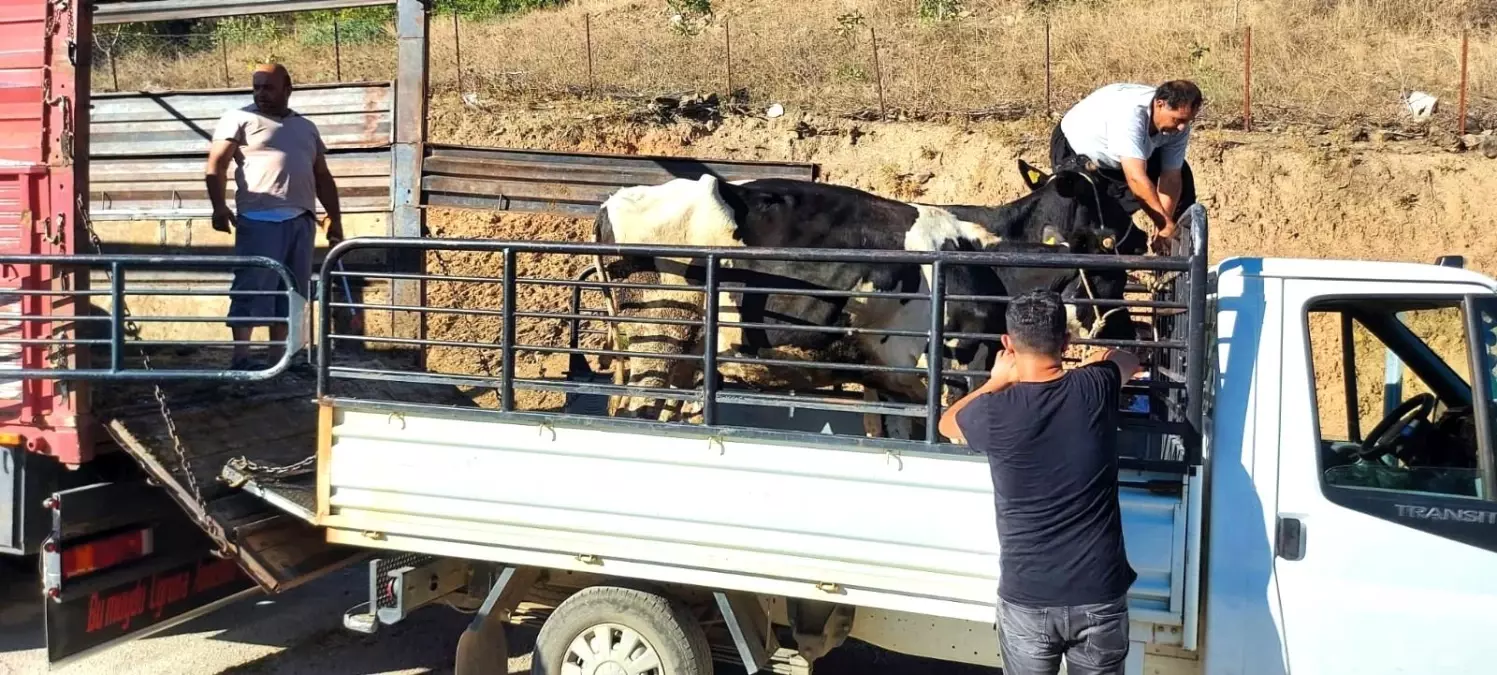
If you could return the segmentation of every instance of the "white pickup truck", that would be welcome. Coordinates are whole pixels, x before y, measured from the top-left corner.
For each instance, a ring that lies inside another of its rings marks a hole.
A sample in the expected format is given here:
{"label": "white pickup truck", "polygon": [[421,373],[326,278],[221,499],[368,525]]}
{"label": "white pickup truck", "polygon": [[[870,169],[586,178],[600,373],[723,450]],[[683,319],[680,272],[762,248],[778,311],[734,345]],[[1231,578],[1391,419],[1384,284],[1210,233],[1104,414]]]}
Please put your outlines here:
{"label": "white pickup truck", "polygon": [[[535,673],[700,675],[716,660],[739,661],[751,672],[809,672],[817,659],[851,638],[897,652],[968,664],[1001,665],[994,616],[999,553],[990,480],[984,458],[959,445],[864,437],[857,406],[822,392],[768,401],[764,393],[714,392],[724,407],[717,427],[585,415],[589,396],[619,392],[584,364],[562,380],[516,375],[516,324],[530,318],[572,323],[572,347],[542,351],[583,356],[575,328],[596,315],[529,312],[515,304],[514,285],[570,283],[517,277],[515,256],[615,254],[631,248],[525,242],[354,239],[331,251],[322,278],[336,284],[338,258],[352,250],[383,247],[456,250],[504,256],[503,338],[487,347],[509,355],[497,377],[364,369],[329,357],[328,344],[382,339],[321,333],[320,428],[316,474],[300,486],[228,470],[226,478],[325,529],[328,542],[374,550],[370,602],[345,616],[346,625],[369,633],[437,600],[477,612],[459,647],[459,673],[502,669],[507,652],[500,625],[546,615],[535,649]],[[1204,244],[1188,244],[1184,255],[1126,260],[1178,273],[1169,289],[1151,285],[1155,348],[1172,355],[1154,360],[1123,422],[1127,448],[1119,475],[1127,552],[1140,577],[1130,592],[1132,645],[1127,672],[1227,675],[1493,672],[1497,662],[1484,645],[1497,628],[1497,499],[1492,417],[1497,345],[1497,282],[1448,258],[1436,264],[1233,257],[1208,267]],[[337,384],[354,378],[499,389],[499,410],[341,396]],[[565,393],[564,408],[524,411],[513,405],[515,389]],[[323,293],[321,314],[382,305],[338,301]],[[1196,237],[1206,236],[1205,210],[1195,206],[1188,220]],[[971,263],[982,255],[928,254]],[[733,249],[702,251],[729,259]]]}

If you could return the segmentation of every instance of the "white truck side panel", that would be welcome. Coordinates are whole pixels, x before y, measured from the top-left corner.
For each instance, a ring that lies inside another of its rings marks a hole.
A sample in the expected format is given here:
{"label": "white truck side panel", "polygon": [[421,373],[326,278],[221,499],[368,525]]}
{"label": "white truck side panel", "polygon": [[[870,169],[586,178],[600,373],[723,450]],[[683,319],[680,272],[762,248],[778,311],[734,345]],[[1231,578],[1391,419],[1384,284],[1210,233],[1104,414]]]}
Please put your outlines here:
{"label": "white truck side panel", "polygon": [[1277,597],[1272,574],[1273,508],[1277,475],[1277,440],[1282,281],[1254,275],[1262,261],[1248,259],[1223,263],[1218,282],[1214,404],[1207,515],[1209,529],[1206,562],[1204,628],[1208,636],[1203,652],[1204,672],[1213,675],[1272,675],[1285,672]]}
{"label": "white truck side panel", "polygon": [[[329,470],[330,512],[320,522],[336,531],[329,536],[345,542],[366,532],[381,533],[363,545],[403,544],[406,550],[460,550],[469,557],[516,562],[515,554],[629,566],[641,576],[683,583],[709,573],[721,587],[837,601],[992,623],[998,569],[991,482],[984,458],[965,454],[909,453],[898,456],[844,447],[705,439],[701,437],[524,424],[481,413],[465,420],[456,413],[400,414],[336,403]],[[1128,555],[1141,577],[1130,592],[1135,621],[1181,626],[1187,526],[1181,498],[1125,488],[1121,498]]]}

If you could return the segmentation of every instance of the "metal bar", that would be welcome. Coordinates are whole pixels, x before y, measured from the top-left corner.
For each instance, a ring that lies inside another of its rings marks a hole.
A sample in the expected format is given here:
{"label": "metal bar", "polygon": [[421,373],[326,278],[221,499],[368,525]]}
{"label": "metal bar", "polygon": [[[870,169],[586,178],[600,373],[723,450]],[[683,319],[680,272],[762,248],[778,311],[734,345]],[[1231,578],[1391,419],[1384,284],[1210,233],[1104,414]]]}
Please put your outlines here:
{"label": "metal bar", "polygon": [[622,351],[599,349],[574,349],[563,347],[555,347],[523,344],[514,346],[515,350],[545,354],[567,354],[615,356],[624,358],[646,356],[663,360],[694,361],[702,361],[704,356],[692,354],[659,354],[630,351]]}
{"label": "metal bar", "polygon": [[137,1],[95,0],[92,21],[97,25],[263,14],[295,12],[389,5],[397,4],[395,0],[143,0]]}
{"label": "metal bar", "polygon": [[[794,248],[738,248],[658,245],[630,245],[542,241],[517,241],[482,239],[448,239],[377,237],[359,237],[343,241],[334,249],[376,248],[448,251],[474,251],[532,253],[637,257],[700,258],[714,254],[725,260],[741,260],[831,263],[836,262],[854,262],[874,264],[930,264],[939,259],[950,265],[1010,266],[1043,269],[1079,269],[1145,271],[1191,271],[1190,258],[1112,255],[997,252],[925,251]],[[596,285],[600,282],[585,282],[586,285]]]}
{"label": "metal bar", "polygon": [[770,287],[733,286],[728,289],[728,292],[748,294],[780,294],[813,297],[853,298],[874,297],[891,300],[928,300],[928,295],[924,293],[908,292],[852,291],[809,289],[797,289]]}
{"label": "metal bar", "polygon": [[[420,240],[425,231],[426,212],[420,207],[422,200],[421,184],[428,128],[430,4],[424,0],[400,0],[397,4],[397,64],[394,142],[392,146],[391,177],[392,214],[389,233],[394,237]],[[391,303],[407,305],[420,305],[424,294],[422,281],[393,283]],[[397,336],[418,338],[422,335],[422,315],[404,315],[395,320],[392,329]],[[417,271],[423,268],[419,256],[404,252],[389,263],[396,269],[403,271]]]}
{"label": "metal bar", "polygon": [[[782,366],[787,367],[838,370],[844,370],[856,372],[873,372],[911,374],[924,374],[928,371],[924,368],[908,367],[878,366],[874,365],[801,361],[778,359],[751,358],[719,356],[718,361],[728,363],[735,363]],[[652,357],[665,357],[651,354]]]}
{"label": "metal bar", "polygon": [[501,350],[501,345],[490,343],[483,343],[426,339],[403,338],[379,336],[340,334],[328,334],[326,339],[350,342],[360,342],[378,344],[403,345],[422,347],[440,347]]}
{"label": "metal bar", "polygon": [[703,326],[704,322],[690,319],[679,319],[597,315],[556,313],[546,312],[518,312],[514,313],[517,318],[580,321],[596,321],[606,323],[621,323],[625,322],[658,325],[670,325]]}
{"label": "metal bar", "polygon": [[719,326],[769,330],[779,330],[852,335],[864,335],[902,337],[925,337],[929,334],[925,331],[920,331],[889,329],[871,329],[848,327],[778,324],[774,324],[754,322],[721,322]]}
{"label": "metal bar", "polygon": [[1497,502],[1497,449],[1494,449],[1490,393],[1493,364],[1485,362],[1485,338],[1487,334],[1481,320],[1481,313],[1492,311],[1493,305],[1489,296],[1468,295],[1464,304],[1472,388],[1472,405],[1475,419],[1478,453],[1478,468],[1481,478],[1481,497],[1489,502]]}
{"label": "metal bar", "polygon": [[338,15],[334,14],[333,20],[335,51],[335,77],[341,83],[343,79],[341,68],[341,22]]}
{"label": "metal bar", "polygon": [[1357,402],[1358,396],[1353,319],[1349,314],[1342,313],[1339,329],[1342,352],[1341,364],[1343,371],[1344,394],[1346,403],[1346,421],[1349,440],[1359,444],[1362,440]]}
{"label": "metal bar", "polygon": [[598,290],[609,288],[621,288],[647,290],[669,290],[678,291],[701,290],[703,286],[687,285],[655,284],[624,282],[598,282],[594,281],[584,282],[572,280],[517,277],[517,283],[539,286],[558,286]]}
{"label": "metal bar", "polygon": [[[0,340],[0,345],[48,346],[55,345],[114,345],[113,340],[101,338],[97,339],[37,338],[5,338]],[[9,373],[8,369],[0,372]],[[106,319],[111,317],[101,317]]]}
{"label": "metal bar", "polygon": [[746,405],[772,407],[792,407],[832,411],[843,411],[917,418],[926,416],[926,406],[922,404],[906,404],[886,402],[844,401],[835,398],[734,391],[725,391],[718,394],[719,402],[733,405]]}
{"label": "metal bar", "polygon": [[[1181,310],[1188,309],[1188,303],[1150,300],[1065,298],[1064,302],[1071,305],[1082,306],[1111,307],[1121,306],[1142,309],[1172,309]],[[1013,296],[959,295],[948,295],[946,299],[952,302],[974,302],[1005,303],[1013,301]]]}
{"label": "metal bar", "polygon": [[111,294],[110,329],[110,371],[115,372],[123,371],[124,313],[124,303],[122,267],[119,262],[111,262],[110,267],[110,290]]}
{"label": "metal bar", "polygon": [[1187,419],[1194,432],[1185,442],[1189,455],[1187,462],[1193,465],[1201,463],[1203,425],[1202,418],[1204,385],[1206,376],[1205,370],[1207,322],[1207,293],[1209,281],[1206,250],[1209,236],[1209,220],[1205,207],[1195,203],[1187,211],[1191,226],[1190,234],[1191,248],[1189,278],[1189,292],[1186,329],[1188,343],[1185,380],[1187,388]]}
{"label": "metal bar", "polygon": [[502,305],[506,315],[502,321],[501,342],[502,346],[501,397],[501,409],[506,412],[514,411],[515,335],[516,325],[514,313],[516,306],[515,280],[517,274],[516,253],[513,248],[504,248],[503,253],[503,264],[504,284],[502,288]]}
{"label": "metal bar", "polygon": [[941,439],[937,429],[941,410],[942,379],[940,374],[944,367],[942,332],[944,328],[945,306],[944,298],[945,284],[945,270],[942,262],[938,260],[933,264],[931,274],[930,332],[927,344],[927,359],[928,381],[926,420],[926,439],[928,443],[936,443]]}
{"label": "metal bar", "polygon": [[28,316],[8,313],[6,314],[0,314],[0,320],[7,321],[34,322],[61,322],[76,321],[82,322],[89,321],[109,321],[111,317],[105,316],[77,315],[62,315]]}
{"label": "metal bar", "polygon": [[250,323],[257,325],[268,323],[290,323],[289,317],[234,317],[194,316],[132,316],[130,320],[137,323]]}
{"label": "metal bar", "polygon": [[708,256],[707,263],[705,285],[704,314],[706,322],[703,338],[703,379],[704,396],[703,423],[710,426],[717,423],[717,410],[718,370],[717,366],[719,306],[718,289],[718,260],[716,256]]}
{"label": "metal bar", "polygon": [[345,303],[334,302],[329,305],[334,308],[347,309],[382,310],[449,314],[453,315],[502,317],[504,313],[498,310],[464,309],[445,307],[411,306],[387,304]]}

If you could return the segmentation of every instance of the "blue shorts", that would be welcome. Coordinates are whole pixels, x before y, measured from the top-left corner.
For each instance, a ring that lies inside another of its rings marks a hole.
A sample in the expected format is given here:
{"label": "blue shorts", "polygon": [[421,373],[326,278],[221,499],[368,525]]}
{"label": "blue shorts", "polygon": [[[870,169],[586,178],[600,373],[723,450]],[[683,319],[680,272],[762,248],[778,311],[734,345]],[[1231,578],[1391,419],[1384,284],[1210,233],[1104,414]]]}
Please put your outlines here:
{"label": "blue shorts", "polygon": [[[310,282],[315,234],[315,218],[309,212],[285,221],[273,222],[238,217],[235,233],[234,254],[240,256],[263,256],[279,262],[287,267],[295,283],[297,294],[304,303],[310,296]],[[232,295],[228,317],[289,318],[290,308],[281,276],[275,270],[261,267],[245,267],[236,270],[232,285],[232,291],[283,291],[281,295]],[[267,322],[263,324],[248,322],[230,322],[229,326],[268,325],[279,322]]]}

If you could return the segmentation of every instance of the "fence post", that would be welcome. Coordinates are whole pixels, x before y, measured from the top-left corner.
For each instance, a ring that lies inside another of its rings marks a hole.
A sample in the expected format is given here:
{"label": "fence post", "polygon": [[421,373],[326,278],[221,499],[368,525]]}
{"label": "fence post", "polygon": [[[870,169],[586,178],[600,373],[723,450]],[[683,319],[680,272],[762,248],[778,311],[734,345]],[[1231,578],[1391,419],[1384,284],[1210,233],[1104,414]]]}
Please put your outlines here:
{"label": "fence post", "polygon": [[1045,62],[1045,103],[1047,116],[1053,114],[1052,81],[1052,52],[1051,29],[1051,18],[1050,13],[1046,11],[1044,19],[1045,46],[1044,50]]}
{"label": "fence post", "polygon": [[341,37],[340,20],[335,13],[333,21],[335,49],[335,73],[336,79],[341,83],[343,79],[341,69]]}
{"label": "fence post", "polygon": [[1244,82],[1243,105],[1244,131],[1252,131],[1252,112],[1251,108],[1252,90],[1252,26],[1248,24],[1245,28],[1244,59]]}
{"label": "fence post", "polygon": [[596,95],[596,89],[594,75],[594,60],[591,36],[591,26],[590,13],[584,15],[588,81],[588,90],[590,94]]}
{"label": "fence post", "polygon": [[732,100],[733,94],[733,79],[732,48],[730,26],[729,19],[725,17],[724,21],[726,68],[727,97]]}
{"label": "fence post", "polygon": [[457,10],[453,8],[453,23],[455,56],[457,87],[459,95],[463,95],[466,91],[464,87],[460,40],[459,14]]}
{"label": "fence post", "polygon": [[870,33],[872,45],[873,59],[875,71],[876,88],[878,99],[880,120],[885,120],[887,117],[883,87],[876,30],[873,26],[870,26]]}
{"label": "fence post", "polygon": [[226,88],[231,86],[229,71],[229,64],[227,50],[227,45],[228,37],[225,35],[221,35],[219,40],[221,49],[224,85]]}
{"label": "fence post", "polygon": [[1463,28],[1461,42],[1460,73],[1460,83],[1458,113],[1458,134],[1463,137],[1467,132],[1468,74],[1469,29]]}

